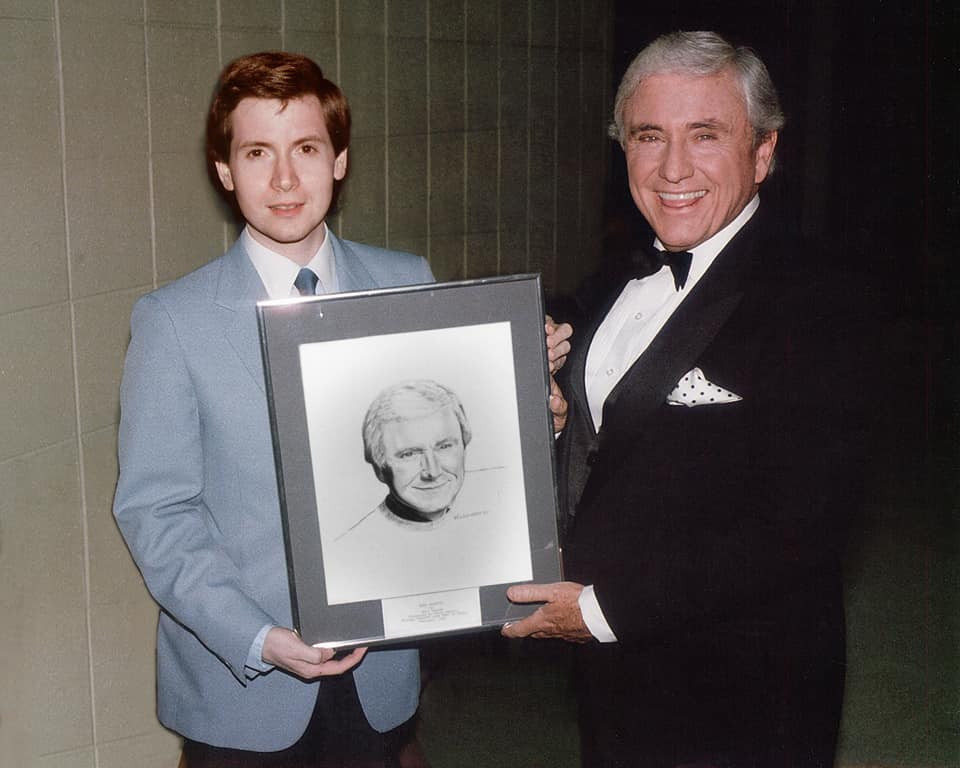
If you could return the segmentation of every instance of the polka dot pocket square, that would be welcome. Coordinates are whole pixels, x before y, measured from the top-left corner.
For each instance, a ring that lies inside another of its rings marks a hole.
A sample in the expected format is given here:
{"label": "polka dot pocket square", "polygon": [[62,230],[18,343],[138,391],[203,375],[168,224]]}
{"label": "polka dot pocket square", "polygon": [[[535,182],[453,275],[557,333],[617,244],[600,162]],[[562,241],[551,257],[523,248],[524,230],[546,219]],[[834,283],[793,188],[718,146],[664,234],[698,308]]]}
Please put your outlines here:
{"label": "polka dot pocket square", "polygon": [[743,400],[740,396],[734,393],[708,381],[700,368],[694,368],[681,378],[677,385],[669,394],[666,401],[668,405],[693,407],[731,403]]}

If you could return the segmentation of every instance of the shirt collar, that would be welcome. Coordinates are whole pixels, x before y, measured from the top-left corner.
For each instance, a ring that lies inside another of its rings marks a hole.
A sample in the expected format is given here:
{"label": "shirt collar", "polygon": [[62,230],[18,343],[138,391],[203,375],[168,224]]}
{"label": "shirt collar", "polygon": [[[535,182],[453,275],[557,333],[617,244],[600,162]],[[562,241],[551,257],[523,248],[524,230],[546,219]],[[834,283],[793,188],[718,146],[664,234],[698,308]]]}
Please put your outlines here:
{"label": "shirt collar", "polygon": [[[693,256],[690,271],[684,290],[687,293],[707,270],[714,260],[728,243],[750,219],[759,207],[759,195],[755,194],[741,212],[727,225],[708,239],[691,250]],[[663,250],[664,246],[657,237],[654,242],[654,246],[659,250]]]}
{"label": "shirt collar", "polygon": [[[270,299],[284,299],[298,295],[292,284],[301,268],[298,264],[268,248],[255,239],[250,232],[249,224],[243,230],[240,236],[241,243],[259,275]],[[306,266],[315,272],[323,286],[323,292],[330,293],[336,292],[339,286],[336,278],[335,257],[329,232],[324,222],[325,232],[323,242],[315,255]]]}

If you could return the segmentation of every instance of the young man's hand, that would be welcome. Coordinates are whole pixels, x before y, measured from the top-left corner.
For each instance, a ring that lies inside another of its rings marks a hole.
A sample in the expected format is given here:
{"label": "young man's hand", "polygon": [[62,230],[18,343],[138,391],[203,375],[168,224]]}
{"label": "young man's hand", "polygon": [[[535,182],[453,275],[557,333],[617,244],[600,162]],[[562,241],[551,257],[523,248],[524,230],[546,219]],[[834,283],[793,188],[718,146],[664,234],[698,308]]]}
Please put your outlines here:
{"label": "young man's hand", "polygon": [[351,669],[361,661],[367,651],[367,647],[357,648],[342,658],[334,659],[335,650],[307,645],[294,631],[281,627],[275,627],[268,632],[264,641],[261,657],[264,662],[283,669],[305,680],[311,680],[322,676],[339,675]]}

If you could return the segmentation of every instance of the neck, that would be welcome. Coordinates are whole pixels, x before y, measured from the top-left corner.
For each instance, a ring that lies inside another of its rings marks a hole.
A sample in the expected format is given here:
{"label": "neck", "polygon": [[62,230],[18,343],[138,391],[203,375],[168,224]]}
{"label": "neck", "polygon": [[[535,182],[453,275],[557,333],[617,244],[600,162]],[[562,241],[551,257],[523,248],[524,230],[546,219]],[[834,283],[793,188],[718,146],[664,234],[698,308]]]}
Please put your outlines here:
{"label": "neck", "polygon": [[322,222],[303,239],[293,243],[284,243],[276,241],[268,237],[253,227],[248,225],[248,229],[252,238],[264,247],[302,267],[306,266],[314,259],[324,242],[326,235],[326,224]]}
{"label": "neck", "polygon": [[429,516],[417,510],[390,494],[385,498],[385,504],[390,512],[400,518],[411,522],[422,523],[427,523],[436,521],[446,514],[447,509],[442,510]]}

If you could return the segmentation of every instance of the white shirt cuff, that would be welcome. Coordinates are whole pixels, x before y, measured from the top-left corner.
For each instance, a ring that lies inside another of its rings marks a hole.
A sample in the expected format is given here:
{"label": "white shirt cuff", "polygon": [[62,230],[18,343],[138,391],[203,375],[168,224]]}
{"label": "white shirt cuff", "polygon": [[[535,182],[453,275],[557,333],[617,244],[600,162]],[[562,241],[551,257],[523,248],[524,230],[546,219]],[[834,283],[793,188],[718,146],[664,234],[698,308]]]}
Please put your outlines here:
{"label": "white shirt cuff", "polygon": [[251,645],[245,665],[245,674],[248,679],[252,679],[262,674],[270,671],[275,667],[262,661],[262,651],[266,636],[270,630],[276,626],[273,623],[264,625],[258,633]]}
{"label": "white shirt cuff", "polygon": [[578,603],[584,623],[593,636],[601,643],[617,642],[617,638],[604,616],[595,595],[593,585],[586,585],[578,598]]}

